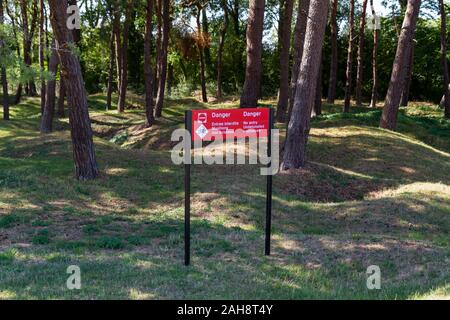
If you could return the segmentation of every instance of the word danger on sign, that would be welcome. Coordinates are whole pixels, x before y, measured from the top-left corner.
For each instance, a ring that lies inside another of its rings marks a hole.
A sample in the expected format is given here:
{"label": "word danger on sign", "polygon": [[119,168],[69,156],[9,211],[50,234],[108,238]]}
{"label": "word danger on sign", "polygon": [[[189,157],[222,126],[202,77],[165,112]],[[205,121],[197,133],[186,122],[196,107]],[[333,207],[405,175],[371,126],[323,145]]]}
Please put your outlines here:
{"label": "word danger on sign", "polygon": [[269,122],[270,108],[256,109],[240,109],[218,110],[196,110],[192,111],[192,136],[193,140],[212,141],[218,136],[222,136],[222,139],[228,139],[243,138],[251,136],[254,137],[267,137],[270,126]]}

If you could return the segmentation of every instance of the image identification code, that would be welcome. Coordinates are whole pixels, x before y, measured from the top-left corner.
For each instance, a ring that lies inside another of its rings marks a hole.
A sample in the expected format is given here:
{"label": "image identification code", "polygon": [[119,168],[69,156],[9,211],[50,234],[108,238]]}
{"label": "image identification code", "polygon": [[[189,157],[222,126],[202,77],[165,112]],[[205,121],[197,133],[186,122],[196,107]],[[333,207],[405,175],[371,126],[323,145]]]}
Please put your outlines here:
{"label": "image identification code", "polygon": [[179,306],[177,312],[178,315],[193,315],[202,316],[207,319],[211,315],[225,315],[223,316],[232,315],[270,315],[272,311],[273,305],[246,304],[227,305],[223,305],[219,308],[215,307],[203,306],[189,306],[186,304],[183,306]]}

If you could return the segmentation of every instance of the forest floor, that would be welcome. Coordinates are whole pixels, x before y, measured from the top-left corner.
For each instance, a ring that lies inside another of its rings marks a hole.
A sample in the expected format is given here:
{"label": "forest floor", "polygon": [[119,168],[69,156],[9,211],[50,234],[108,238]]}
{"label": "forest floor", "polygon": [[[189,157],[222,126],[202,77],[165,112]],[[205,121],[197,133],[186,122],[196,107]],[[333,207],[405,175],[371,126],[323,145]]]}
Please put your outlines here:
{"label": "forest floor", "polygon": [[[272,256],[264,256],[265,181],[257,166],[193,166],[192,183],[192,267],[183,266],[183,189],[184,167],[172,164],[170,157],[170,135],[174,128],[183,127],[183,114],[185,109],[236,107],[239,101],[204,105],[191,98],[168,101],[162,118],[152,129],[142,130],[143,109],[135,108],[123,114],[103,111],[105,100],[103,95],[90,96],[90,104],[100,176],[96,181],[80,182],[74,180],[70,138],[67,119],[57,119],[53,135],[39,135],[39,99],[27,99],[12,108],[12,122],[0,121],[0,299],[219,299],[407,299],[450,298],[450,121],[441,119],[441,109],[430,104],[415,103],[400,112],[397,134],[377,128],[381,109],[353,108],[350,114],[340,114],[340,105],[324,105],[324,115],[313,120],[306,168],[274,176]],[[82,289],[70,291],[66,287],[68,265],[77,265],[81,267]],[[377,264],[381,270],[381,290],[368,290],[366,268]],[[130,97],[130,104],[137,106],[143,101],[138,97]],[[275,101],[266,100],[263,104],[274,105]]]}

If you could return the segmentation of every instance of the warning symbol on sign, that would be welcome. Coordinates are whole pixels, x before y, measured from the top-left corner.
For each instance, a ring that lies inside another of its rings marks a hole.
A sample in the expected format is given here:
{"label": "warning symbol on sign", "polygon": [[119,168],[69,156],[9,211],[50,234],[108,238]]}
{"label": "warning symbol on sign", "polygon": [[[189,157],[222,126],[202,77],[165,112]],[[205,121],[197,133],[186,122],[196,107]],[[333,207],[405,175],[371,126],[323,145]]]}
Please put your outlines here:
{"label": "warning symbol on sign", "polygon": [[198,136],[202,139],[208,134],[208,131],[206,127],[203,124],[199,126],[196,131],[195,131]]}
{"label": "warning symbol on sign", "polygon": [[201,124],[207,123],[207,114],[205,113],[199,113],[198,116],[198,120],[197,118],[198,123],[203,123]]}

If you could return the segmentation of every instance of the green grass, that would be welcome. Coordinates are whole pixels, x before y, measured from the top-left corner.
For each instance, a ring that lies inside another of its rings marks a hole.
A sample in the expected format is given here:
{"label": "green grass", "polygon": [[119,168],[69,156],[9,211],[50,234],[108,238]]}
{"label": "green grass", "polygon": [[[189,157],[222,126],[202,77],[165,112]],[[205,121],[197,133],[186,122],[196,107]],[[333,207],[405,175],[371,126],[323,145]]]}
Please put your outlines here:
{"label": "green grass", "polygon": [[[393,133],[378,128],[380,109],[354,108],[350,114],[341,114],[341,105],[324,105],[324,115],[313,120],[306,168],[274,176],[272,257],[264,257],[265,178],[259,175],[259,166],[192,166],[192,267],[183,267],[183,185],[184,167],[173,165],[170,159],[170,133],[181,126],[185,109],[237,107],[238,102],[200,103],[190,98],[167,101],[162,118],[149,130],[142,130],[143,110],[134,109],[120,115],[113,111],[104,112],[105,98],[102,94],[89,97],[100,175],[96,181],[80,182],[73,179],[73,168],[68,119],[55,119],[55,132],[45,136],[38,134],[39,114],[39,99],[25,99],[22,104],[12,107],[12,121],[0,121],[0,299],[182,299],[312,299],[413,299],[450,297],[450,272],[448,265],[450,254],[450,121],[441,119],[440,111],[436,106],[415,103],[400,112],[398,133]],[[382,290],[370,291],[366,288],[366,268],[374,264],[380,266],[382,273]],[[82,276],[82,291],[66,290],[67,266],[80,265]],[[134,106],[143,105],[142,97],[132,95],[129,99]],[[274,101],[266,100],[263,105],[274,105]]]}

